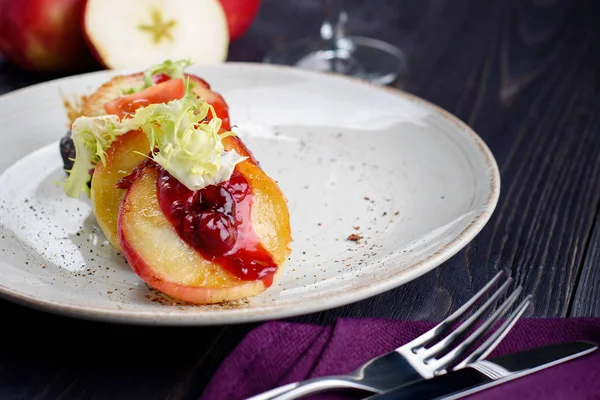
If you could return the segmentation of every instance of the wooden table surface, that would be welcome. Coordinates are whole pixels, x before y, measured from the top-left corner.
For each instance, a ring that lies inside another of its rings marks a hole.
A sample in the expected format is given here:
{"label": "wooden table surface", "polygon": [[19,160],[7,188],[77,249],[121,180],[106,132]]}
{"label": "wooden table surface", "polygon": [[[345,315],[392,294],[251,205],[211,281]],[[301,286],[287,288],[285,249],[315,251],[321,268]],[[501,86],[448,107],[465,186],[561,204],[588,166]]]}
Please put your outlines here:
{"label": "wooden table surface", "polygon": [[[368,317],[439,320],[458,307],[500,269],[510,270],[518,284],[535,296],[533,317],[600,316],[600,214],[600,1],[594,0],[347,0],[350,32],[383,39],[404,49],[411,65],[399,84],[405,90],[439,105],[468,123],[484,139],[497,159],[502,179],[501,195],[496,211],[487,226],[465,249],[435,270],[399,288],[361,302],[291,320],[314,323],[330,323],[339,317]],[[201,328],[172,328],[127,326],[76,320],[35,311],[0,300],[3,340],[0,349],[0,399],[197,399],[220,362],[255,324]],[[287,41],[319,34],[322,0],[264,0],[259,16],[248,34],[230,46],[230,60],[260,62],[267,49]],[[0,92],[6,92],[54,77],[24,74],[5,63],[0,63]]]}

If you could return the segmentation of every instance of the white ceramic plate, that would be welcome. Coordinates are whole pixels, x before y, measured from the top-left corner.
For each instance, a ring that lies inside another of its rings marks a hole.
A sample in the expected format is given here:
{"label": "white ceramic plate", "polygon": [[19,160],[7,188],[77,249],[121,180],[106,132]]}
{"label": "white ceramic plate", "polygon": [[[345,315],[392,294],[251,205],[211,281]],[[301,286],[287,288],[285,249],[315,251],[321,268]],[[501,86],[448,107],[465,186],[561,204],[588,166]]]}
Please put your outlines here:
{"label": "white ceramic plate", "polygon": [[[89,199],[68,199],[56,183],[64,179],[58,141],[68,128],[61,97],[89,93],[117,72],[107,71],[66,78],[37,85],[0,97],[1,144],[0,153],[0,292],[3,297],[43,310],[85,318],[131,323],[208,325],[272,319],[319,311],[364,299],[401,285],[433,269],[460,250],[481,230],[495,208],[499,192],[499,174],[494,158],[482,140],[462,122],[436,106],[402,92],[368,84],[344,77],[267,65],[236,63],[189,69],[202,76],[227,100],[238,134],[252,150],[266,172],[278,181],[289,201],[294,242],[293,251],[280,280],[262,294],[243,301],[210,306],[194,306],[175,303],[148,289],[105,239],[92,214]],[[351,233],[364,237],[358,242],[346,240]]]}

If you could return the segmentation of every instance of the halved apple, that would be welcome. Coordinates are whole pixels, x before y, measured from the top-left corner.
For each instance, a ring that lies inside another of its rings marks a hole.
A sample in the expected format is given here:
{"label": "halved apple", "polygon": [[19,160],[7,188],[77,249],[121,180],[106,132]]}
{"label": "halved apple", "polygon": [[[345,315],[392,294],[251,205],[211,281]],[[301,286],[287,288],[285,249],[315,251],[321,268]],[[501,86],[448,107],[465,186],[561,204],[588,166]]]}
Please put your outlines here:
{"label": "halved apple", "polygon": [[131,131],[118,137],[105,154],[105,162],[100,161],[96,166],[91,184],[91,196],[92,210],[101,229],[111,244],[120,251],[120,244],[118,238],[117,225],[119,208],[127,190],[116,187],[117,182],[132,173],[136,167],[145,160],[143,154],[148,153],[149,143],[145,134],[140,131]]}
{"label": "halved apple", "polygon": [[[269,280],[242,280],[202,255],[181,238],[174,227],[161,210],[158,199],[157,186],[158,172],[156,168],[147,167],[137,177],[129,189],[120,209],[118,226],[119,238],[123,254],[136,274],[150,286],[168,295],[181,300],[198,304],[206,304],[239,299],[255,295],[266,289],[270,283]],[[248,181],[253,193],[253,202],[251,209],[253,227],[262,244],[269,252],[278,267],[273,279],[277,278],[290,251],[291,236],[289,222],[289,215],[285,200],[277,184],[260,169],[248,160],[237,166]]]}
{"label": "halved apple", "polygon": [[144,68],[149,65],[159,63],[166,59],[190,59],[197,64],[213,64],[225,61],[227,56],[229,41],[228,22],[223,8],[218,0],[126,0],[87,0],[84,16],[83,26],[88,44],[99,61],[108,68]]}

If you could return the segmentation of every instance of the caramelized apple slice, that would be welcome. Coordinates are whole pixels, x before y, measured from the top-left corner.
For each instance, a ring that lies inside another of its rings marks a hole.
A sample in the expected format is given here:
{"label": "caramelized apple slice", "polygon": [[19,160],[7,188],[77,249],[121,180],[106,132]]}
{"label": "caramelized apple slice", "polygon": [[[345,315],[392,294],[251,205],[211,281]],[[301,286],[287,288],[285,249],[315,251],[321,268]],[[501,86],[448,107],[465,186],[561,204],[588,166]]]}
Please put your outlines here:
{"label": "caramelized apple slice", "polygon": [[263,247],[270,253],[276,264],[280,265],[285,262],[291,251],[290,245],[292,241],[289,212],[286,200],[281,190],[275,181],[271,178],[257,165],[250,160],[246,160],[236,167],[248,181],[253,193],[253,200],[251,211],[252,228],[258,237]]}
{"label": "caramelized apple slice", "polygon": [[104,104],[107,114],[117,115],[122,120],[127,117],[133,116],[138,109],[153,104],[167,103],[172,100],[177,100],[182,98],[185,94],[185,85],[183,80],[179,79],[171,79],[134,93],[119,97]]}
{"label": "caramelized apple slice", "polygon": [[117,228],[118,214],[119,208],[126,193],[125,189],[116,188],[117,182],[132,173],[137,166],[145,160],[143,154],[148,153],[149,143],[145,134],[140,131],[131,131],[118,137],[105,154],[105,163],[99,162],[96,166],[91,184],[91,195],[92,209],[99,225],[107,238],[114,247],[120,250]]}
{"label": "caramelized apple slice", "polygon": [[212,105],[216,114],[222,121],[222,130],[227,131],[231,130],[231,126],[229,116],[228,106],[224,99],[220,94],[213,91],[208,83],[200,78],[193,75],[186,75],[198,85],[193,89],[193,93],[199,98]]}
{"label": "caramelized apple slice", "polygon": [[[81,109],[81,115],[90,117],[102,115],[106,115],[105,104],[111,102],[120,97],[129,96],[131,91],[140,91],[144,85],[144,74],[140,72],[134,74],[117,76],[102,85],[86,99]],[[221,95],[213,91],[208,83],[198,76],[191,74],[185,74],[185,77],[197,85],[193,89],[194,94],[207,102],[213,106],[218,117],[223,120],[223,129],[230,130],[228,107],[225,101]],[[162,74],[158,74],[153,77],[154,82],[158,84],[166,81],[170,78]]]}
{"label": "caramelized apple slice", "polygon": [[[125,257],[137,275],[150,286],[180,300],[198,304],[206,304],[238,299],[252,296],[264,291],[270,282],[264,279],[252,280],[243,280],[223,268],[218,264],[207,259],[180,237],[173,225],[161,210],[158,199],[157,186],[158,172],[156,168],[147,167],[138,175],[129,189],[120,209],[118,226],[120,244]],[[282,265],[289,253],[290,234],[289,217],[285,201],[277,185],[257,167],[248,161],[241,168],[253,191],[254,199],[252,206],[252,224],[264,247],[269,250],[278,267],[274,279],[280,274]]]}
{"label": "caramelized apple slice", "polygon": [[104,115],[107,114],[103,105],[117,98],[125,95],[132,90],[139,90],[144,84],[144,73],[137,73],[129,75],[121,75],[113,78],[101,86],[87,98],[82,107],[82,115],[90,117]]}

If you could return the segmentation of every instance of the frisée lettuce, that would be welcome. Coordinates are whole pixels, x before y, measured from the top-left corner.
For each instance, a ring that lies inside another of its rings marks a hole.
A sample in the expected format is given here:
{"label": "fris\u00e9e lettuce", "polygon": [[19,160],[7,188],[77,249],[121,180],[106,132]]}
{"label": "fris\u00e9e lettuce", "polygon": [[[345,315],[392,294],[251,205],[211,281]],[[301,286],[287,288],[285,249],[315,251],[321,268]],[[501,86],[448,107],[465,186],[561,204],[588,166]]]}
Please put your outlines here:
{"label": "fris\u00e9e lettuce", "polygon": [[[153,104],[137,109],[132,117],[121,120],[116,116],[78,117],[72,125],[72,137],[76,151],[76,156],[73,166],[64,185],[64,190],[67,196],[77,198],[83,193],[90,196],[88,183],[91,179],[91,172],[97,163],[104,160],[105,153],[117,137],[132,130],[142,130],[146,135],[150,145],[146,155],[166,170],[190,190],[196,190],[228,180],[237,164],[247,158],[238,154],[235,150],[225,151],[221,139],[234,134],[230,132],[219,133],[222,121],[214,115],[214,110],[208,103],[193,96],[186,95],[181,99],[159,104]],[[213,118],[209,122],[204,121],[210,112]]]}
{"label": "fris\u00e9e lettuce", "polygon": [[184,72],[186,68],[193,64],[191,61],[186,59],[176,61],[168,60],[160,64],[156,64],[145,71],[144,76],[144,88],[154,85],[152,78],[154,75],[162,73],[168,76],[173,79],[179,79],[184,77]]}

